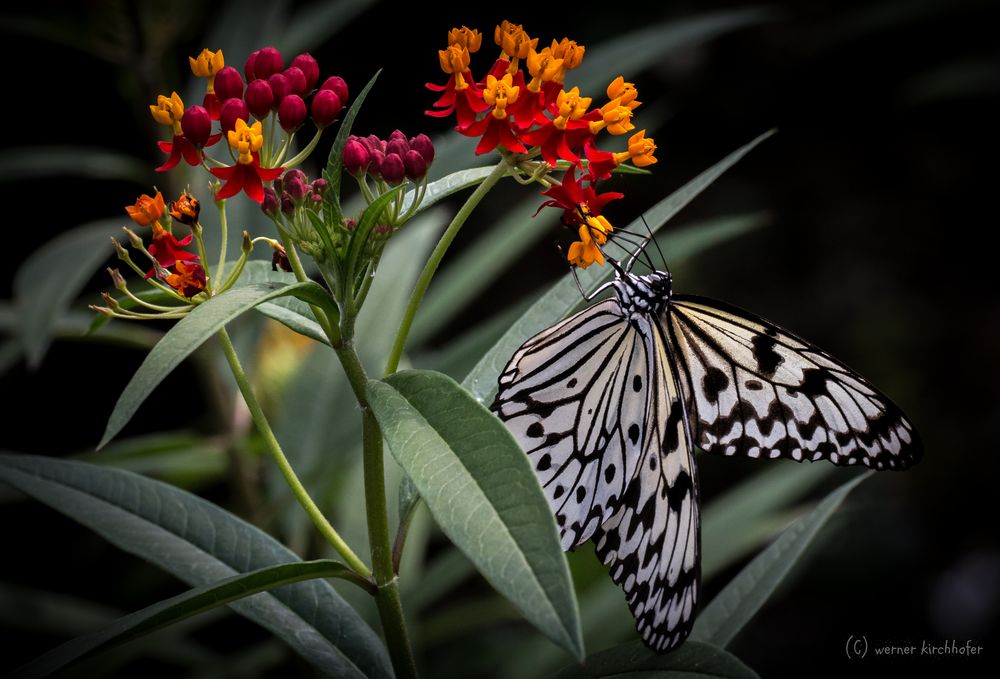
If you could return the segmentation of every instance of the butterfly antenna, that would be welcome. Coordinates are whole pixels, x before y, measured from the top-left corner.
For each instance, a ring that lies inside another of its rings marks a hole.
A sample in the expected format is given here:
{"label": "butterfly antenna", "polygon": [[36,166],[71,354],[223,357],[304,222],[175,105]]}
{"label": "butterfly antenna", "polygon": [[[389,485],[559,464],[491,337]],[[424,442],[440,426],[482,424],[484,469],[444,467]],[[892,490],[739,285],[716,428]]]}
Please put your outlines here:
{"label": "butterfly antenna", "polygon": [[[651,240],[659,255],[661,263],[663,263],[664,269],[667,273],[671,273],[665,257],[652,231],[645,219],[644,215],[639,215],[649,235],[647,242]],[[655,270],[656,267],[650,267]]]}

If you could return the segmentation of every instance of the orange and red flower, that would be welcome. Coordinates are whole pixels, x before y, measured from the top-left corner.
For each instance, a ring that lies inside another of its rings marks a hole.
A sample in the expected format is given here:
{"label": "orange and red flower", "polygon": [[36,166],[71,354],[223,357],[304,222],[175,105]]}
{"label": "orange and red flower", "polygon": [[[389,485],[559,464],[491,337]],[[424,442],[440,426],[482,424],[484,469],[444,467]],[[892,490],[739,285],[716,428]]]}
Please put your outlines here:
{"label": "orange and red flower", "polygon": [[216,194],[216,199],[220,200],[229,198],[243,191],[252,199],[259,203],[264,201],[263,181],[272,181],[280,175],[285,168],[264,168],[260,166],[259,151],[263,144],[262,127],[260,121],[248,126],[245,120],[238,119],[236,123],[235,129],[228,132],[227,137],[231,147],[237,151],[238,155],[237,163],[232,166],[210,169],[211,173],[226,182]]}

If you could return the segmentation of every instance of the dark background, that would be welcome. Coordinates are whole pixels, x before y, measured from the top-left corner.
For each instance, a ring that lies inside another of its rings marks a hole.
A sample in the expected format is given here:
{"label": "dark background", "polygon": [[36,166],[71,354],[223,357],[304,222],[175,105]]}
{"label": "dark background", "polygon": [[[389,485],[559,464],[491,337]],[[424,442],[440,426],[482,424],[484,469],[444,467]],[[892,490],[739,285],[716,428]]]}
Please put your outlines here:
{"label": "dark background", "polygon": [[[729,152],[772,126],[780,130],[681,213],[674,224],[766,209],[769,226],[721,246],[674,271],[676,290],[720,298],[760,313],[819,343],[870,378],[908,413],[925,441],[926,457],[915,469],[866,481],[797,579],[767,606],[730,649],[764,676],[890,671],[924,669],[983,676],[996,654],[1000,575],[995,503],[998,473],[997,292],[993,241],[1000,78],[997,3],[943,0],[904,2],[791,2],[772,5],[773,19],[718,38],[641,73],[629,73],[646,105],[668,112],[666,123],[653,133],[659,148],[653,176],[613,180],[629,197],[608,210],[613,222],[623,224]],[[209,4],[92,2],[54,5],[44,17],[28,9],[2,18],[7,57],[5,142],[8,146],[63,145],[110,147],[159,164],[147,103],[187,81],[186,56],[199,53],[206,33],[223,29]],[[355,127],[385,136],[392,131],[444,133],[448,123],[421,115],[433,99],[421,83],[442,80],[435,56],[451,26],[475,25],[488,37],[500,18],[523,22],[531,36],[568,37],[594,45],[640,25],[740,3],[673,3],[657,12],[635,5],[561,4],[559,12],[483,3],[467,8],[410,6],[401,17],[390,3],[364,11],[330,43],[312,51],[325,73],[340,73],[356,92],[376,68],[386,68]],[[94,445],[122,386],[142,354],[59,341],[36,372],[16,364],[3,377],[3,449],[57,456]],[[139,562],[82,533],[74,524],[29,502],[0,506],[0,519],[15,558],[4,558],[0,579],[44,588],[47,576],[37,565],[50,562],[65,589],[134,609],[128,585]],[[71,226],[112,215],[162,178],[150,172],[134,184],[87,179],[72,172],[42,180],[4,177],[5,251],[0,290],[9,299],[13,272],[28,253]],[[864,635],[872,642],[973,641],[985,647],[983,659],[846,660],[843,647],[850,635]],[[544,246],[460,318],[463,325],[488,316],[536,284],[561,274],[564,264]],[[752,463],[701,457],[706,498],[757,467]],[[57,640],[19,633],[24,660]],[[199,421],[197,406],[171,409],[171,422]],[[245,13],[257,13],[265,36],[269,6],[244,2]],[[122,586],[93,594],[93,578],[111,577]],[[93,302],[107,281],[95,275],[84,301]],[[503,211],[503,191],[480,209]],[[224,485],[205,492],[224,504],[229,496]],[[468,227],[455,245],[461,249],[476,237]],[[227,54],[227,62],[240,68],[245,55]]]}

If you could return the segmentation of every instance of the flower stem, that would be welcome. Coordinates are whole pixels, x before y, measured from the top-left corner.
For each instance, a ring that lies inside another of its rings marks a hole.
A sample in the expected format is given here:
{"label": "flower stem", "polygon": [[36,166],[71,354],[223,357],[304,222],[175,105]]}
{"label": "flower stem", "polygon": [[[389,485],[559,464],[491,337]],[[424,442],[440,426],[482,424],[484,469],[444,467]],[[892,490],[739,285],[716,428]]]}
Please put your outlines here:
{"label": "flower stem", "polygon": [[220,215],[220,230],[221,236],[220,253],[218,262],[214,276],[217,283],[223,281],[227,250],[228,240],[227,225],[226,200],[224,199],[217,202]]}
{"label": "flower stem", "polygon": [[254,393],[237,355],[227,331],[223,328],[217,333],[228,363],[251,414],[252,418],[266,445],[268,452],[274,460],[293,493],[320,532],[330,545],[340,554],[351,568],[364,577],[370,577],[372,572],[343,540],[318,508],[295,473],[282,450]]}
{"label": "flower stem", "polygon": [[436,271],[447,250],[459,231],[480,201],[507,172],[510,167],[505,157],[477,188],[460,209],[453,219],[433,250],[413,290],[399,327],[385,370],[385,375],[396,372],[410,330],[417,311]]}

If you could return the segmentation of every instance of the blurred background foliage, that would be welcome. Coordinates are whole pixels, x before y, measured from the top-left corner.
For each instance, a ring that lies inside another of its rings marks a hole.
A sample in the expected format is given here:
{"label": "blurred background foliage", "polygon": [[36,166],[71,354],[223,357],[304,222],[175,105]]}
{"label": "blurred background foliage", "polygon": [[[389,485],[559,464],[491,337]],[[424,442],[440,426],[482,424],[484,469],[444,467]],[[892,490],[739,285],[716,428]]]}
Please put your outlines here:
{"label": "blurred background foliage", "polygon": [[[683,259],[665,251],[679,291],[716,297],[753,310],[820,344],[867,376],[908,412],[926,442],[926,457],[912,472],[876,475],[857,489],[783,589],[729,647],[763,676],[790,674],[804,666],[820,676],[917,667],[921,659],[848,661],[843,646],[852,634],[874,641],[974,640],[986,646],[986,659],[941,659],[938,666],[977,676],[995,651],[1000,603],[1000,550],[995,526],[998,307],[994,258],[986,246],[995,186],[1000,92],[997,3],[973,0],[890,0],[885,2],[673,3],[658,9],[579,3],[540,10],[529,5],[413,6],[355,0],[347,2],[85,2],[4,10],[0,31],[20,65],[7,71],[6,135],[0,157],[9,262],[0,275],[3,449],[118,466],[186,487],[263,527],[305,557],[324,552],[274,472],[260,461],[230,379],[209,346],[170,376],[114,445],[92,452],[118,394],[164,327],[113,323],[91,337],[83,335],[113,259],[106,238],[127,222],[122,208],[153,186],[175,194],[189,179],[153,173],[161,158],[147,104],[176,88],[189,104],[198,100],[186,57],[219,46],[238,69],[251,49],[273,43],[289,58],[306,49],[357,92],[377,68],[385,69],[355,125],[356,134],[429,133],[439,144],[434,176],[484,162],[441,121],[421,115],[434,99],[421,84],[442,79],[435,57],[452,25],[477,26],[488,38],[499,19],[518,21],[543,42],[568,35],[588,47],[587,73],[613,72],[637,83],[643,104],[636,121],[657,139],[659,163],[649,177],[616,177],[608,184],[628,197],[612,206],[611,220],[623,225],[727,153],[773,126],[779,130],[665,227],[668,235],[713,234]],[[5,559],[0,567],[0,619],[7,648],[0,670],[9,670],[60,642],[183,589],[179,582],[34,502],[0,487]],[[511,182],[495,191],[466,226],[433,286],[414,332],[409,361],[462,377],[516,315],[566,269],[553,244],[569,240],[552,219],[530,217],[539,199]],[[298,470],[351,544],[365,544],[356,416],[335,360],[279,326],[248,316],[232,330]],[[411,532],[402,577],[404,602],[428,676],[540,676],[569,659],[527,626],[443,539],[422,509]],[[769,537],[847,477],[843,469],[701,457],[706,603]],[[86,676],[310,676],[315,671],[254,625],[221,609],[95,659],[79,673]],[[459,196],[400,233],[359,332],[373,366],[384,354],[424,250],[463,197]],[[590,652],[633,637],[632,621],[619,592],[586,548],[571,556]],[[260,234],[269,227],[248,208],[229,222]],[[337,586],[374,623],[365,597]],[[598,97],[605,79],[585,87]]]}

